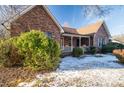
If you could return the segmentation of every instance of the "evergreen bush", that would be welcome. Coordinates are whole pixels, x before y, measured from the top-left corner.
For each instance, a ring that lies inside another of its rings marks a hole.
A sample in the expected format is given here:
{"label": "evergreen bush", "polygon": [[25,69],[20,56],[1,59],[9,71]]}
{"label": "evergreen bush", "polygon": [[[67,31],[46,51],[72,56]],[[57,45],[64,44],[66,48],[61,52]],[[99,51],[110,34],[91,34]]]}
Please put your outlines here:
{"label": "evergreen bush", "polygon": [[4,66],[8,66],[10,67],[14,66],[19,65],[31,68],[35,70],[51,70],[56,69],[57,65],[58,67],[60,56],[60,47],[58,43],[54,40],[47,37],[43,32],[39,31],[32,30],[32,31],[24,33],[23,33],[19,36],[15,38],[11,38],[7,40],[1,41],[0,46],[0,61]]}
{"label": "evergreen bush", "polygon": [[11,39],[7,40],[1,40],[0,45],[0,62],[3,66],[8,67],[18,66],[23,65],[23,61],[22,63],[23,57],[18,53],[18,49],[14,46],[13,41],[14,40]]}
{"label": "evergreen bush", "polygon": [[72,56],[73,55],[75,57],[79,57],[84,54],[84,50],[81,48],[73,48]]}
{"label": "evergreen bush", "polygon": [[90,53],[92,54],[96,54],[97,52],[97,48],[92,46],[91,48],[90,46]]}

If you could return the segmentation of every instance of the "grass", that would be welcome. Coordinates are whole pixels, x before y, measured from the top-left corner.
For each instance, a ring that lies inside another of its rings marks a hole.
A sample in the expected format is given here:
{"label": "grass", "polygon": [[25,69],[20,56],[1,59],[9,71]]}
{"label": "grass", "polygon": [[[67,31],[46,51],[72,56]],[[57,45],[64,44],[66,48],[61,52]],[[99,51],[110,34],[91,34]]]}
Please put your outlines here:
{"label": "grass", "polygon": [[20,67],[6,68],[8,67],[0,67],[0,77],[1,75],[0,80],[0,86],[3,87],[11,87],[9,86],[13,87],[19,85],[17,84],[23,81],[24,83],[24,81],[28,81],[34,79],[37,72],[35,72],[29,69]]}
{"label": "grass", "polygon": [[34,71],[30,69],[23,67],[11,67],[11,68],[0,66],[0,87],[14,87],[18,85],[19,83],[24,82],[29,82],[36,78],[37,73],[38,74],[42,74],[48,72],[46,71]]}

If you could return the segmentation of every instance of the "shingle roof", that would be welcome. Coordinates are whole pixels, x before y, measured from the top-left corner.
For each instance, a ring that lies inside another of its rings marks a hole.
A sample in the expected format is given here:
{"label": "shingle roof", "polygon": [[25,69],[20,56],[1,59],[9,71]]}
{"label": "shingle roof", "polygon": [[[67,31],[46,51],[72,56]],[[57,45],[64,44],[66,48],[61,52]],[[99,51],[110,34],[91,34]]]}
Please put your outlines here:
{"label": "shingle roof", "polygon": [[64,31],[64,33],[73,34],[78,34],[77,30],[74,28],[67,27],[63,27]]}
{"label": "shingle roof", "polygon": [[78,29],[77,30],[78,33],[83,35],[96,33],[99,29],[103,23],[103,21],[98,21],[98,22],[88,25],[84,27],[82,27]]}
{"label": "shingle roof", "polygon": [[78,29],[67,27],[63,27],[65,33],[72,34],[74,34],[87,35],[96,33],[103,23],[103,21],[100,21],[86,26],[84,27],[82,27]]}

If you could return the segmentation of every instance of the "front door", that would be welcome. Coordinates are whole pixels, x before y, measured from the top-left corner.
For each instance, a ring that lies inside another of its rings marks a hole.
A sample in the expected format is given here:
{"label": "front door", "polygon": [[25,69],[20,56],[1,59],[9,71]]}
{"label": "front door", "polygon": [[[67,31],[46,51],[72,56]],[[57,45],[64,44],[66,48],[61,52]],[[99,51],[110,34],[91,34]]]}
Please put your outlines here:
{"label": "front door", "polygon": [[76,46],[79,47],[79,37],[76,41]]}

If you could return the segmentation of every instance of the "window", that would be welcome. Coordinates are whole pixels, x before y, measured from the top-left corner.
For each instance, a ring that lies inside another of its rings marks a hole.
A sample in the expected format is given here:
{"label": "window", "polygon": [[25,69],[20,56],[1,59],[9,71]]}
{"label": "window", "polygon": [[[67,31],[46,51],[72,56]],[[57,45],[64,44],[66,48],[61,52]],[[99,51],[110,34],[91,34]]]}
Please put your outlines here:
{"label": "window", "polygon": [[105,45],[105,38],[103,38],[103,44],[101,45]]}
{"label": "window", "polygon": [[103,47],[101,46],[105,45],[105,39],[101,37],[102,38],[98,38],[98,47]]}
{"label": "window", "polygon": [[98,38],[98,48],[100,45],[100,38]]}
{"label": "window", "polygon": [[52,38],[52,33],[50,32],[46,32],[44,33],[48,36],[46,37]]}

